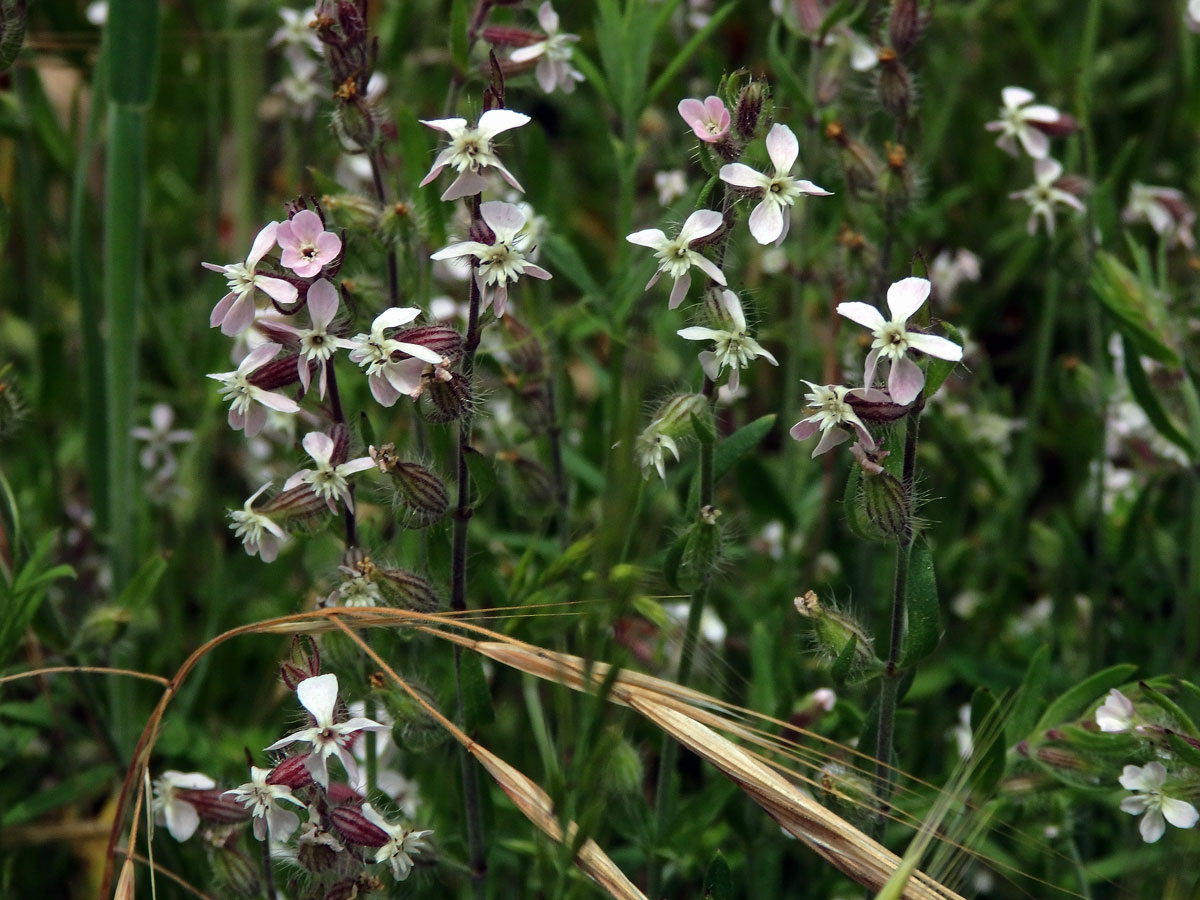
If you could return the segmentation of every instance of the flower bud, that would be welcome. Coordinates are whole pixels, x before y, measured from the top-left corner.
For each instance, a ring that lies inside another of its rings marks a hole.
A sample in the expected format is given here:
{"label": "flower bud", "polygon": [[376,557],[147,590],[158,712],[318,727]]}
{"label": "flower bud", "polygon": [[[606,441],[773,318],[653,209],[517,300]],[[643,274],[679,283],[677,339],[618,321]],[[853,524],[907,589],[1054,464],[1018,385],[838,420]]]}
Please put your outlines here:
{"label": "flower bud", "polygon": [[825,135],[839,147],[838,155],[844,170],[849,187],[854,192],[874,190],[884,167],[876,154],[865,145],[849,136],[840,122],[832,121],[825,128]]}
{"label": "flower bud", "polygon": [[333,465],[339,465],[347,461],[349,457],[350,437],[347,425],[343,422],[336,422],[331,429],[329,435],[333,443],[333,449],[330,456],[330,460]]}
{"label": "flower bud", "polygon": [[886,205],[893,208],[901,208],[907,205],[911,196],[913,187],[911,171],[907,163],[907,155],[904,146],[887,142],[885,146],[886,167],[881,174],[879,191]]}
{"label": "flower bud", "polygon": [[869,390],[864,397],[859,391],[848,392],[845,398],[860,420],[867,424],[885,424],[897,421],[905,417],[913,409],[912,405],[903,405],[893,402],[890,396],[880,391]]}
{"label": "flower bud", "polygon": [[657,410],[653,422],[658,432],[673,438],[689,437],[696,433],[695,420],[700,420],[702,429],[707,425],[709,430],[714,430],[712,426],[712,416],[707,398],[698,393],[676,394],[670,398]]}
{"label": "flower bud", "polygon": [[903,121],[907,119],[912,97],[909,75],[892,48],[880,48],[878,53],[880,72],[877,89],[880,102],[886,112],[896,119]]}
{"label": "flower bud", "polygon": [[736,130],[743,139],[749,140],[754,136],[758,128],[766,97],[765,85],[761,82],[751,81],[742,90],[735,107],[735,116]]}
{"label": "flower bud", "polygon": [[382,569],[377,584],[390,605],[419,612],[432,612],[437,610],[440,604],[437,592],[429,581],[417,574],[403,569]]}
{"label": "flower bud", "polygon": [[311,637],[304,635],[294,635],[289,653],[289,658],[281,664],[281,678],[288,689],[294,691],[301,681],[321,675],[320,651],[316,643]]}
{"label": "flower bud", "polygon": [[10,437],[18,430],[27,416],[27,408],[17,384],[10,371],[11,363],[0,369],[0,440]]}
{"label": "flower bud", "polygon": [[540,342],[529,328],[512,315],[507,315],[501,320],[506,334],[505,348],[508,353],[512,369],[523,375],[543,375],[546,370],[544,352]]}
{"label": "flower bud", "polygon": [[217,882],[222,887],[224,896],[251,898],[261,896],[262,889],[258,875],[258,867],[242,852],[232,848],[222,847],[213,853],[211,859],[213,874]]}
{"label": "flower bud", "polygon": [[883,535],[907,540],[911,535],[912,524],[910,503],[903,485],[897,478],[876,464],[860,463],[862,470],[858,500],[862,514]]}
{"label": "flower bud", "polygon": [[821,604],[812,590],[794,600],[795,609],[811,623],[814,642],[819,652],[828,659],[838,660],[850,642],[854,642],[850,669],[869,674],[882,670],[883,665],[873,653],[871,636],[855,619],[838,609]]}
{"label": "flower bud", "polygon": [[347,805],[333,808],[329,812],[329,818],[340,834],[350,843],[371,847],[380,847],[387,843],[389,838],[387,833],[367,819],[359,806]]}
{"label": "flower bud", "polygon": [[1081,771],[1087,768],[1085,761],[1078,755],[1065,749],[1057,747],[1043,747],[1037,748],[1035,755],[1037,760],[1053,768],[1071,771]]}
{"label": "flower bud", "polygon": [[889,21],[889,40],[896,53],[902,56],[906,54],[916,42],[919,37],[924,25],[919,14],[919,5],[918,0],[894,0]]}
{"label": "flower bud", "polygon": [[448,379],[434,379],[423,394],[429,398],[429,403],[422,411],[431,422],[448,422],[463,417],[473,410],[473,396],[468,379],[459,373],[451,373]]}
{"label": "flower bud", "polygon": [[304,753],[287,757],[276,765],[266,778],[266,783],[285,786],[295,791],[305,787],[312,783],[312,777],[306,765],[310,754]]}
{"label": "flower bud", "polygon": [[1028,119],[1028,124],[1050,137],[1066,137],[1080,130],[1078,122],[1073,116],[1059,112],[1057,119],[1050,120]]}
{"label": "flower bud", "polygon": [[494,25],[484,28],[481,34],[484,40],[496,47],[509,47],[516,48],[528,46],[545,39],[542,35],[531,30],[510,26],[498,26]]}
{"label": "flower bud", "polygon": [[281,492],[261,506],[256,511],[268,516],[280,525],[289,526],[322,516],[328,509],[326,501],[318,495],[309,483],[304,483],[285,491]]}
{"label": "flower bud", "polygon": [[381,471],[392,476],[395,490],[395,504],[408,510],[413,520],[410,524],[414,527],[424,527],[440,519],[449,508],[449,494],[442,480],[428,468],[417,463],[400,461],[394,454],[394,445],[388,444],[371,454]]}
{"label": "flower bud", "polygon": [[551,475],[543,466],[514,452],[508,451],[501,451],[496,454],[497,461],[509,464],[505,471],[510,474],[513,491],[524,509],[533,510],[553,504],[557,495],[557,488]]}
{"label": "flower bud", "polygon": [[378,205],[364,196],[347,192],[332,195],[326,194],[321,197],[321,206],[331,214],[340,225],[360,231],[372,231],[378,226],[382,213]]}
{"label": "flower bud", "polygon": [[698,518],[688,529],[676,576],[680,588],[690,592],[711,580],[721,565],[723,546],[721,530],[716,523],[721,511],[711,506],[701,508]]}
{"label": "flower bud", "polygon": [[837,762],[829,762],[818,773],[818,780],[827,801],[838,800],[856,809],[874,809],[878,807],[878,799],[869,780],[851,768]]}

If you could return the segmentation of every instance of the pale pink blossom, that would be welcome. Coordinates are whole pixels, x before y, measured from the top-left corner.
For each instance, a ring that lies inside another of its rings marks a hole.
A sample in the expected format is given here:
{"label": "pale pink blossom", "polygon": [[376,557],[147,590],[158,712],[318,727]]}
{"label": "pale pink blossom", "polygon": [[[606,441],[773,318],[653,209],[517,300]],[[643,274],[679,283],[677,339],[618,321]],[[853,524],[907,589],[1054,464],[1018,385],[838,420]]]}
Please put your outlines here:
{"label": "pale pink blossom", "polygon": [[1122,213],[1122,221],[1128,223],[1147,221],[1155,232],[1170,243],[1176,243],[1188,250],[1195,249],[1195,238],[1193,232],[1196,221],[1196,213],[1179,190],[1167,187],[1141,184],[1136,182],[1131,185],[1129,200]]}
{"label": "pale pink blossom", "polygon": [[284,485],[284,492],[303,483],[310,484],[317,495],[325,499],[330,510],[336,513],[335,498],[340,498],[352,513],[354,509],[354,503],[347,479],[349,475],[375,467],[375,463],[369,456],[350,460],[335,465],[332,460],[336,442],[324,432],[311,432],[302,439],[302,446],[318,466],[314,469],[302,469],[291,476]]}
{"label": "pale pink blossom", "polygon": [[442,195],[441,200],[448,201],[479,194],[488,186],[483,171],[489,168],[495,169],[514,188],[523,192],[522,187],[503,164],[493,150],[492,141],[500,133],[523,125],[530,121],[530,116],[507,109],[493,109],[482,113],[475,127],[469,127],[465,119],[457,118],[434,120],[421,120],[422,124],[446,133],[450,139],[449,145],[439,153],[430,171],[419,185],[423,186],[434,180],[446,166],[451,166],[459,173],[458,177]]}
{"label": "pale pink blossom", "polygon": [[1018,156],[1018,141],[1027,154],[1035,160],[1046,158],[1049,151],[1049,137],[1038,125],[1052,126],[1062,118],[1062,114],[1056,109],[1047,105],[1029,105],[1034,98],[1033,93],[1023,88],[1009,86],[1002,90],[1002,107],[999,120],[990,122],[985,125],[986,130],[1002,132],[995,144],[1013,156]]}
{"label": "pale pink blossom", "polygon": [[746,367],[754,358],[763,357],[773,365],[778,365],[777,359],[749,335],[743,310],[736,293],[726,289],[720,296],[720,303],[725,321],[725,328],[694,326],[679,330],[676,334],[688,340],[713,340],[716,346],[710,351],[703,351],[698,355],[702,368],[709,380],[715,382],[723,369],[727,366],[731,369],[728,381],[731,390],[736,391],[740,378],[740,369]]}
{"label": "pale pink blossom", "polygon": [[289,220],[279,224],[275,238],[282,250],[281,265],[294,271],[297,275],[306,278],[318,275],[324,267],[335,260],[341,250],[342,242],[338,235],[325,229],[321,217],[311,210],[304,209],[298,212]]}
{"label": "pale pink blossom", "polygon": [[538,59],[535,75],[539,85],[545,93],[551,93],[557,87],[565,93],[573,93],[576,82],[584,80],[584,76],[570,64],[572,53],[572,44],[580,40],[576,34],[559,32],[559,16],[547,0],[539,6],[538,17],[539,23],[546,34],[546,39],[515,50],[510,55],[510,60],[515,63],[523,63]]}
{"label": "pale pink blossom", "polygon": [[698,139],[707,143],[715,143],[727,135],[731,124],[731,114],[720,97],[711,94],[703,101],[692,98],[681,100],[677,108],[680,115],[691,128]]}
{"label": "pale pink blossom", "polygon": [[1011,193],[1009,199],[1023,199],[1032,206],[1026,229],[1031,236],[1037,232],[1039,215],[1045,222],[1048,235],[1053,236],[1055,229],[1055,205],[1059,204],[1071,207],[1078,212],[1084,211],[1084,205],[1074,194],[1063,189],[1057,184],[1063,172],[1062,164],[1051,158],[1042,158],[1034,161],[1035,184],[1024,190]]}
{"label": "pale pink blossom", "polygon": [[1133,703],[1120,690],[1113,688],[1106,698],[1105,703],[1096,710],[1095,718],[1100,730],[1104,732],[1117,733],[1128,731],[1133,725],[1135,710]]}
{"label": "pale pink blossom", "polygon": [[246,500],[242,509],[230,511],[231,527],[235,537],[242,540],[244,549],[249,556],[259,555],[263,562],[271,563],[276,559],[280,546],[288,539],[285,530],[267,515],[254,509],[254,502],[271,486],[269,482],[260,488]]}
{"label": "pale pink blossom", "polygon": [[631,243],[653,249],[659,262],[658,269],[646,285],[646,290],[650,289],[665,272],[675,279],[669,300],[669,309],[675,309],[680,305],[691,283],[690,267],[697,267],[719,285],[725,286],[727,280],[719,267],[697,250],[692,248],[692,243],[712,235],[723,226],[723,218],[720,212],[712,210],[697,210],[690,215],[675,238],[669,240],[663,231],[656,229],[648,229],[629,234],[626,239]]}
{"label": "pale pink blossom", "polygon": [[328,329],[339,308],[338,292],[329,281],[323,278],[313,283],[307,291],[306,304],[310,320],[309,328],[300,328],[287,323],[272,325],[297,336],[300,346],[300,352],[297,362],[300,382],[306,393],[310,386],[312,365],[316,365],[318,372],[319,395],[323,400],[327,386],[327,367],[334,353],[340,348],[354,349],[358,346],[354,341],[331,334]]}
{"label": "pale pink blossom", "polygon": [[887,291],[887,302],[892,318],[888,321],[874,306],[861,302],[843,302],[836,307],[839,314],[871,330],[874,337],[865,365],[864,386],[869,389],[873,386],[876,368],[881,357],[891,361],[887,390],[895,403],[906,405],[914,401],[924,386],[924,372],[907,355],[910,349],[946,360],[957,361],[962,358],[962,348],[945,338],[907,330],[907,320],[925,303],[932,285],[924,278],[910,277],[892,284]]}
{"label": "pale pink blossom", "polygon": [[170,769],[154,782],[154,795],[152,806],[159,824],[165,824],[172,837],[181,842],[188,840],[195,832],[200,822],[200,815],[195,806],[187,800],[186,791],[202,791],[215,789],[214,780],[200,772],[185,773]]}
{"label": "pale pink blossom", "polygon": [[272,840],[281,841],[287,840],[301,824],[299,818],[295,813],[283,808],[280,804],[285,801],[303,809],[306,804],[294,796],[287,785],[267,783],[272,770],[251,766],[251,781],[226,792],[251,811],[254,837],[262,842],[269,834]]}
{"label": "pale pink blossom", "polygon": [[1126,765],[1119,779],[1121,786],[1135,793],[1121,801],[1120,807],[1123,812],[1143,816],[1138,828],[1145,843],[1156,843],[1164,835],[1166,822],[1183,829],[1192,828],[1200,819],[1200,815],[1191,803],[1166,796],[1163,790],[1166,784],[1167,776],[1165,767],[1159,762],[1152,762],[1143,767]]}
{"label": "pale pink blossom", "polygon": [[222,333],[231,336],[241,333],[254,321],[256,292],[260,290],[274,301],[284,304],[294,303],[297,296],[297,288],[285,280],[256,272],[255,267],[275,245],[280,222],[271,222],[259,232],[244,263],[232,263],[224,266],[203,262],[202,266],[212,271],[225,274],[229,291],[215,306],[210,316],[210,327],[221,327]]}
{"label": "pale pink blossom", "polygon": [[776,123],[766,137],[766,147],[774,169],[770,176],[759,172],[740,162],[723,165],[719,173],[721,180],[737,188],[762,194],[762,200],[751,213],[748,224],[752,235],[760,244],[781,243],[788,232],[790,209],[801,195],[828,196],[832,193],[806,180],[794,178],[789,174],[799,154],[798,140],[788,126]]}
{"label": "pale pink blossom", "polygon": [[365,369],[372,394],[381,405],[391,408],[402,395],[416,396],[421,386],[420,377],[426,365],[442,365],[446,361],[440,354],[424,346],[396,340],[387,336],[386,332],[409,323],[421,314],[421,309],[392,307],[375,318],[369,333],[360,333],[350,342],[353,348],[349,355],[351,360]]}
{"label": "pale pink blossom", "polygon": [[231,402],[227,423],[235,430],[244,430],[247,437],[253,437],[261,431],[266,421],[266,409],[270,408],[285,413],[297,413],[300,405],[284,395],[258,387],[249,380],[255,371],[272,360],[281,348],[280,344],[270,342],[258,346],[245,357],[234,372],[211,373],[206,376],[220,382],[223,398]]}
{"label": "pale pink blossom", "polygon": [[794,440],[803,441],[820,432],[822,436],[812,454],[813,459],[851,438],[851,428],[867,451],[875,450],[875,442],[847,399],[851,393],[863,393],[863,389],[853,389],[840,385],[819,385],[805,381],[811,390],[806,396],[809,408],[816,411],[790,428],[789,434]]}

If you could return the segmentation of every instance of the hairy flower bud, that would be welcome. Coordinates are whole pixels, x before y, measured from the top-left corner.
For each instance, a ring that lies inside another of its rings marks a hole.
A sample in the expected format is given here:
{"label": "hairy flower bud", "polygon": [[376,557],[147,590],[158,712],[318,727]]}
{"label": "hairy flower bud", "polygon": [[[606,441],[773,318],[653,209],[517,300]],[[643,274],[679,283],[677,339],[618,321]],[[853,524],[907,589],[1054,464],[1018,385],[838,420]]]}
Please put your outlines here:
{"label": "hairy flower bud", "polygon": [[889,21],[889,39],[897,54],[903,56],[911,49],[919,37],[924,25],[921,19],[918,0],[894,0]]}
{"label": "hairy flower bud", "polygon": [[327,194],[321,196],[321,205],[340,225],[361,231],[371,231],[377,227],[383,214],[377,203],[362,195],[350,193],[341,193],[333,195]]}
{"label": "hairy flower bud", "polygon": [[527,29],[503,25],[492,25],[483,29],[482,36],[485,41],[496,47],[525,47],[544,40],[544,36],[537,32]]}
{"label": "hairy flower bud", "polygon": [[280,785],[285,786],[295,791],[307,786],[312,783],[312,778],[306,764],[309,756],[306,752],[288,757],[278,763],[271,771],[266,779],[266,784]]}
{"label": "hairy flower bud", "polygon": [[717,523],[721,511],[711,506],[707,506],[701,509],[698,517],[685,534],[683,549],[675,579],[680,588],[687,591],[693,591],[711,580],[718,570],[722,562],[723,542],[721,530]]}
{"label": "hairy flower bud", "polygon": [[849,187],[852,192],[873,191],[883,170],[883,164],[875,153],[865,145],[849,136],[840,122],[832,121],[826,125],[825,135],[839,147],[839,158],[844,169]]}
{"label": "hairy flower bud", "polygon": [[[461,334],[451,327],[439,325],[423,325],[400,330],[393,335],[394,339],[401,342],[425,347],[452,361],[461,355],[463,342]],[[407,354],[401,354],[401,358],[406,358]]]}
{"label": "hairy flower bud", "polygon": [[353,805],[337,806],[329,811],[329,817],[336,830],[350,843],[371,847],[381,847],[390,840],[387,833],[367,819],[360,806]]}
{"label": "hairy flower bud", "polygon": [[883,535],[907,540],[911,534],[912,522],[910,502],[903,485],[897,478],[877,465],[863,464],[858,500],[861,511],[869,523]]}
{"label": "hairy flower bud", "polygon": [[321,674],[320,652],[316,643],[311,637],[304,635],[294,635],[288,657],[281,665],[281,678],[288,689],[294,691],[301,681]]}
{"label": "hairy flower bud", "polygon": [[766,98],[766,89],[763,82],[751,81],[743,89],[737,100],[734,118],[737,132],[744,139],[748,140],[754,137],[757,131]]}
{"label": "hairy flower bud", "polygon": [[328,509],[326,501],[315,492],[310,484],[304,483],[278,494],[256,510],[277,523],[286,527],[293,526],[322,516]]}
{"label": "hairy flower bud", "polygon": [[16,58],[22,45],[26,29],[27,15],[26,0],[1,0],[0,5],[0,72],[6,70]]}
{"label": "hairy flower bud", "polygon": [[396,505],[405,508],[412,518],[411,525],[418,528],[424,527],[440,519],[449,508],[449,495],[443,481],[428,468],[416,463],[403,461],[396,457],[394,444],[387,444],[377,450],[372,447],[371,454],[382,472],[391,476],[396,493],[395,498]]}
{"label": "hairy flower bud", "polygon": [[239,850],[223,847],[215,850],[210,858],[214,877],[223,889],[223,896],[243,898],[254,898],[263,894],[258,874],[258,866]]}
{"label": "hairy flower bud", "polygon": [[431,583],[419,575],[406,569],[380,569],[380,578],[377,583],[390,605],[419,612],[433,612],[439,608],[439,601],[437,592]]}
{"label": "hairy flower bud", "polygon": [[468,379],[459,373],[450,373],[450,377],[444,380],[438,379],[431,381],[422,397],[428,397],[428,404],[422,411],[431,422],[446,422],[455,420],[471,412],[474,408],[472,391]]}
{"label": "hairy flower bud", "polygon": [[203,789],[194,789],[176,788],[175,795],[177,799],[194,807],[202,821],[220,825],[238,824],[247,821],[250,816],[249,810],[241,803],[232,797],[226,796],[226,792],[219,788]]}
{"label": "hairy flower bud", "polygon": [[712,415],[707,398],[698,393],[686,393],[676,395],[668,399],[657,411],[653,420],[659,433],[675,438],[688,437],[696,433],[698,419],[700,429],[712,432],[715,439],[715,429],[712,423]]}
{"label": "hairy flower bud", "polygon": [[885,111],[895,119],[902,121],[907,120],[912,98],[910,79],[907,70],[899,60],[894,50],[890,48],[881,48],[878,54],[880,73],[877,87],[879,100]]}
{"label": "hairy flower bud", "polygon": [[820,603],[815,593],[811,590],[793,600],[796,610],[811,623],[814,642],[818,651],[829,660],[838,660],[853,641],[849,670],[858,674],[870,674],[882,670],[883,665],[872,650],[872,638],[863,626],[852,617],[840,610]]}

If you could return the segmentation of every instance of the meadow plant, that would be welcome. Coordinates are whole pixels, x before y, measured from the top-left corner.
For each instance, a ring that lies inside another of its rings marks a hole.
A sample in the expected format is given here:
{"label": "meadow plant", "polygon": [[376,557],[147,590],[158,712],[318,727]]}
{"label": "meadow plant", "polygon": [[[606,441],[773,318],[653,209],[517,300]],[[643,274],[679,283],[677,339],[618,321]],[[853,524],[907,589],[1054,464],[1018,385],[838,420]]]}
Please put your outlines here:
{"label": "meadow plant", "polygon": [[826,898],[1195,897],[1200,790],[1200,520],[1194,133],[1200,111],[1196,3],[970,4],[604,0],[582,5],[506,0],[164,6],[139,0],[89,6],[0,0],[0,233],[14,277],[0,280],[0,736],[0,894],[338,899],[369,896]]}

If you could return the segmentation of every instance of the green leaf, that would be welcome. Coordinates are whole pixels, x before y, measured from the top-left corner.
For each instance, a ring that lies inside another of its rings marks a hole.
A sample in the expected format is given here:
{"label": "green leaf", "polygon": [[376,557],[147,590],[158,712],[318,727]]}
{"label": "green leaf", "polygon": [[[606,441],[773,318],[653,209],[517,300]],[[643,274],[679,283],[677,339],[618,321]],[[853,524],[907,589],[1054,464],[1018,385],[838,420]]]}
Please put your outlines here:
{"label": "green leaf", "polygon": [[905,668],[912,666],[932,653],[940,640],[942,630],[940,610],[932,554],[926,541],[919,539],[911,546],[905,606],[907,625],[902,646],[900,665]]}
{"label": "green leaf", "polygon": [[492,460],[470,446],[464,448],[467,465],[473,487],[473,503],[482,503],[494,490],[497,484],[497,477]]}
{"label": "green leaf", "polygon": [[694,34],[670,61],[648,90],[646,97],[646,103],[653,103],[663,91],[670,86],[678,74],[699,48],[709,41],[712,35],[736,8],[738,0],[731,0],[714,13],[706,24]]}
{"label": "green leaf", "polygon": [[160,6],[159,0],[111,0],[105,31],[120,38],[108,42],[109,86],[111,99],[118,104],[144,106],[149,104],[153,92],[157,65]]}
{"label": "green leaf", "polygon": [[1200,739],[1200,734],[1195,723],[1181,707],[1163,693],[1143,681],[1140,685],[1143,694],[1146,698],[1169,714],[1175,721],[1176,725],[1187,733],[1191,737]]}
{"label": "green leaf", "polygon": [[27,795],[8,806],[0,817],[0,827],[6,828],[38,819],[47,813],[81,799],[91,799],[112,779],[114,772],[112,766],[102,765],[74,774],[45,790]]}
{"label": "green leaf", "polygon": [[556,234],[545,236],[541,247],[551,268],[556,274],[560,273],[568,279],[585,295],[597,296],[600,292],[600,288],[575,246],[564,238]]}
{"label": "green leaf", "polygon": [[831,668],[831,676],[837,686],[846,683],[850,673],[857,645],[857,635],[851,635],[850,639],[839,653]]}
{"label": "green leaf", "polygon": [[720,443],[715,450],[714,463],[714,481],[718,480],[730,471],[739,460],[754,449],[772,429],[777,418],[776,414],[768,414],[745,425]]}
{"label": "green leaf", "polygon": [[[935,357],[929,357],[926,372],[925,384],[923,390],[926,398],[932,397],[959,363],[957,361],[945,360]],[[942,322],[942,329],[945,333],[945,337],[960,346],[964,346],[964,340],[960,331],[953,324]]]}
{"label": "green leaf", "polygon": [[722,854],[718,850],[707,868],[704,879],[704,900],[732,900],[732,881],[730,869]]}
{"label": "green leaf", "polygon": [[687,531],[677,537],[668,549],[664,559],[663,568],[663,574],[669,586],[675,590],[682,590],[679,583],[679,572],[687,542]]}
{"label": "green leaf", "polygon": [[777,17],[772,23],[768,31],[767,44],[768,59],[771,65],[772,73],[778,81],[786,85],[789,96],[795,106],[794,113],[798,115],[806,115],[813,110],[813,105],[805,85],[796,73],[797,67],[793,61],[788,59],[780,45],[782,30],[781,22]]}
{"label": "green leaf", "polygon": [[1032,730],[1038,731],[1064,723],[1078,716],[1083,708],[1111,689],[1127,681],[1138,666],[1131,664],[1120,664],[1105,669],[1090,676],[1065,692],[1049,706]]}
{"label": "green leaf", "polygon": [[166,560],[162,556],[155,555],[146,560],[130,580],[117,599],[115,605],[134,613],[147,605],[154,590],[167,568]]}
{"label": "green leaf", "polygon": [[1180,758],[1189,765],[1200,768],[1200,749],[1194,743],[1175,733],[1168,731],[1166,735],[1168,743]]}
{"label": "green leaf", "polygon": [[0,579],[0,664],[4,663],[18,645],[25,630],[32,621],[45,595],[46,589],[53,580],[64,577],[74,577],[74,571],[69,566],[59,565],[46,568],[48,558],[55,542],[55,533],[48,533],[40,539],[33,552],[13,580],[12,586]]}
{"label": "green leaf", "polygon": [[1002,740],[1003,732],[998,726],[997,717],[998,704],[989,689],[980,687],[974,692],[971,702],[971,718],[973,737],[973,750],[969,782],[978,799],[986,798],[994,792],[1004,773],[1006,756],[1006,743]]}
{"label": "green leaf", "polygon": [[1179,426],[1175,423],[1160,401],[1157,391],[1150,383],[1142,364],[1134,342],[1127,336],[1123,336],[1124,358],[1124,370],[1133,395],[1151,423],[1160,434],[1181,448],[1191,457],[1195,455],[1195,448]]}
{"label": "green leaf", "polygon": [[490,690],[482,664],[481,657],[475,653],[464,653],[461,658],[460,681],[463,698],[463,714],[465,726],[469,732],[492,723],[495,717]]}
{"label": "green leaf", "polygon": [[717,435],[715,428],[715,424],[711,415],[706,410],[704,415],[699,415],[693,412],[690,416],[690,420],[693,431],[698,440],[702,443],[711,443],[715,442]]}
{"label": "green leaf", "polygon": [[1037,712],[1042,704],[1049,668],[1050,647],[1044,644],[1035,652],[1028,665],[1024,679],[1014,699],[1006,730],[1006,742],[1010,747],[1030,734],[1037,719]]}
{"label": "green leaf", "polygon": [[1091,273],[1090,284],[1100,301],[1113,318],[1117,329],[1137,346],[1139,352],[1172,367],[1180,366],[1180,358],[1172,346],[1164,320],[1163,303],[1156,289],[1141,279],[1109,253],[1102,251],[1097,254]]}

